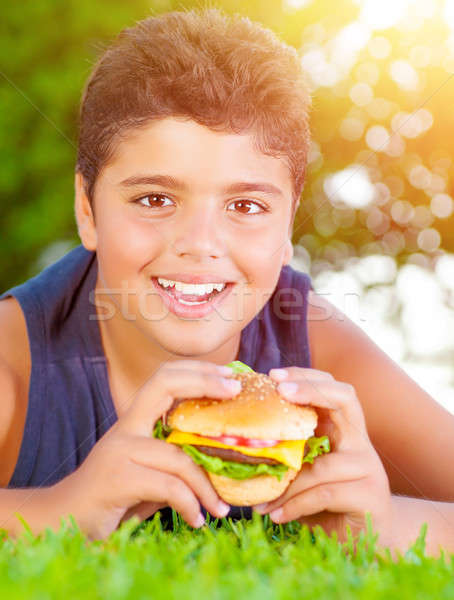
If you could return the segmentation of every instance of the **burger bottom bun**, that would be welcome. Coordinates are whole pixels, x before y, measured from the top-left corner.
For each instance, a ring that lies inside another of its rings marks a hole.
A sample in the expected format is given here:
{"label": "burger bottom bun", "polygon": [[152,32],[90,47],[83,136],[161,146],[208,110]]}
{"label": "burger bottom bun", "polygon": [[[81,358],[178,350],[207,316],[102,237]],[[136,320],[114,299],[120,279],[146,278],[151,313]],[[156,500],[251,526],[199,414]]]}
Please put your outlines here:
{"label": "burger bottom bun", "polygon": [[289,468],[280,481],[275,476],[267,475],[262,475],[242,480],[238,480],[208,472],[207,473],[212,484],[220,497],[226,502],[232,505],[241,506],[250,506],[274,500],[282,494],[297,475],[297,471],[293,469]]}

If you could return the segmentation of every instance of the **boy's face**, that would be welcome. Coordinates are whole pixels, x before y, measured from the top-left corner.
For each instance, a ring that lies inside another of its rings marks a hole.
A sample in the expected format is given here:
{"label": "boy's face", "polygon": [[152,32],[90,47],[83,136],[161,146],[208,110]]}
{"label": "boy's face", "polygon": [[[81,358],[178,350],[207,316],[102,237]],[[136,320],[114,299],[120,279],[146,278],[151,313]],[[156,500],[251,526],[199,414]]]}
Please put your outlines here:
{"label": "boy's face", "polygon": [[[124,325],[125,333],[134,325],[150,340],[175,355],[200,356],[214,351],[239,334],[265,304],[275,288],[282,265],[290,261],[293,249],[289,237],[292,218],[292,185],[288,168],[282,160],[259,153],[254,149],[252,136],[215,132],[191,120],[165,118],[130,133],[117,146],[114,157],[98,176],[94,200],[96,221],[93,221],[80,176],[76,175],[76,215],[82,242],[87,249],[96,250],[99,268],[97,291],[100,303],[108,298],[114,309],[109,317]],[[160,288],[156,278],[168,275],[193,277],[207,275],[210,282],[229,282],[224,291],[212,293],[207,303],[195,305],[182,303]],[[155,183],[144,179],[159,176],[167,178]],[[261,185],[245,189],[245,183]]]}

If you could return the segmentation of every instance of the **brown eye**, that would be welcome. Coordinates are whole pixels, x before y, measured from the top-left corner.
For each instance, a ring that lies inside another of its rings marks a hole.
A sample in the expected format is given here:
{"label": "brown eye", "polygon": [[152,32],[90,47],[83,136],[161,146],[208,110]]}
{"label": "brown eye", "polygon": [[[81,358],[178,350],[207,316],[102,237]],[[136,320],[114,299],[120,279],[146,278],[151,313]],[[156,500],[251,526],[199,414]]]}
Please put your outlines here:
{"label": "brown eye", "polygon": [[[266,208],[256,202],[249,200],[237,200],[232,202],[230,206],[235,205],[240,208],[234,212],[240,212],[240,214],[245,214],[249,215],[254,214],[259,214],[266,211]],[[250,211],[251,206],[254,210]]]}
{"label": "brown eye", "polygon": [[[163,205],[162,203],[164,199],[171,200],[163,194],[150,194],[137,199],[134,202],[143,207],[148,208],[159,208],[169,206],[169,204]],[[142,201],[148,201],[150,205],[143,204]]]}

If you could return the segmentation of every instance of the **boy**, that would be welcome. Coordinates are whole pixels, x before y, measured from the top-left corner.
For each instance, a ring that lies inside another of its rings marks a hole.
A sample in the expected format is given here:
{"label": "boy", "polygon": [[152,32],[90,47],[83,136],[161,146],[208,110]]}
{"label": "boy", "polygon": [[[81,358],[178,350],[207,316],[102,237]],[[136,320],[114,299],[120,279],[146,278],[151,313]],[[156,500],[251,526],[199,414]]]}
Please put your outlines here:
{"label": "boy", "polygon": [[230,19],[213,9],[201,12],[175,12],[147,19],[124,31],[99,60],[87,84],[81,106],[75,209],[81,245],[36,277],[0,296],[0,326],[5,333],[0,344],[0,384],[3,391],[0,438],[0,484],[11,489],[0,489],[0,525],[14,533],[20,530],[13,511],[21,511],[34,531],[59,523],[59,517],[72,512],[89,537],[104,537],[133,513],[144,519],[163,506],[173,506],[193,527],[203,524],[200,504],[215,516],[236,515],[235,510],[221,502],[201,470],[177,447],[151,438],[154,424],[176,397],[208,395],[225,398],[239,391],[221,365],[237,359],[286,382],[290,400],[317,405],[322,417],[317,435],[329,431],[334,451],[299,476],[280,500],[258,510],[269,511],[278,523],[294,518],[344,533],[346,523],[360,531],[366,509],[371,512],[384,541],[396,547],[410,541],[432,509],[433,548],[446,526],[431,504],[404,504],[389,493],[403,493],[453,501],[454,483],[445,448],[454,446],[454,419],[417,386],[352,323],[310,290],[310,278],[288,266],[292,256],[291,231],[304,179],[308,142],[308,96],[297,54],[267,30],[240,17]]}

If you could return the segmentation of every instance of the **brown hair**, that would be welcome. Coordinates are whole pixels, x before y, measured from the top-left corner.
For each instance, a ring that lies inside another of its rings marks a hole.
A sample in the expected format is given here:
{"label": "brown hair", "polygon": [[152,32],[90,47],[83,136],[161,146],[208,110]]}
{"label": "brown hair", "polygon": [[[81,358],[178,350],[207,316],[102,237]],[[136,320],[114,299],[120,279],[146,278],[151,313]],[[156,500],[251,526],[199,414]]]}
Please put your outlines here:
{"label": "brown hair", "polygon": [[127,131],[157,119],[172,116],[185,116],[214,130],[238,133],[253,131],[255,147],[263,153],[284,159],[290,171],[294,206],[299,198],[304,182],[309,140],[308,114],[310,98],[297,51],[278,39],[272,31],[239,15],[228,17],[215,7],[202,10],[174,11],[147,18],[122,31],[98,60],[85,86],[81,104],[78,151],[76,168],[84,177],[87,195],[92,205],[96,179],[102,169],[113,156],[116,144]]}

